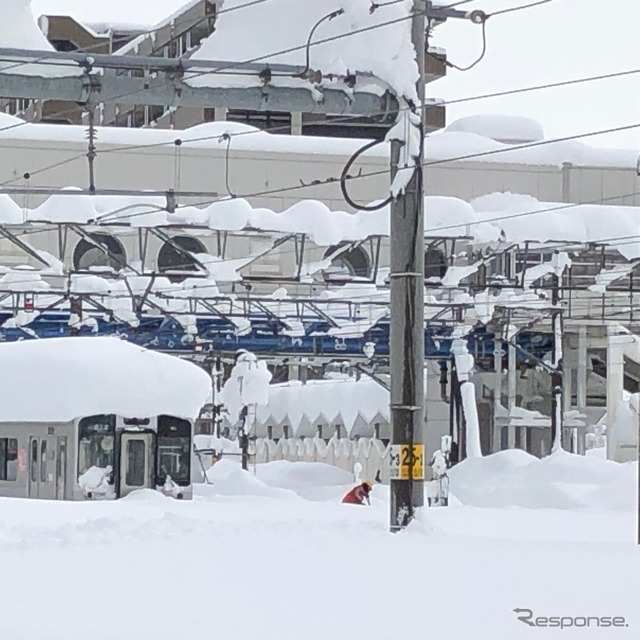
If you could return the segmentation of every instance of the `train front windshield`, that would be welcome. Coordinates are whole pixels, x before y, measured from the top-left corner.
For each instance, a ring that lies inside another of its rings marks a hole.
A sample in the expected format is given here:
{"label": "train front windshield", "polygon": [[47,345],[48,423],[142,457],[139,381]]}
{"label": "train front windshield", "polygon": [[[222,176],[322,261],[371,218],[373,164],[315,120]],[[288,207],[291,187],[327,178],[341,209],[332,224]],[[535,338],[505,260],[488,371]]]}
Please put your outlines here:
{"label": "train front windshield", "polygon": [[79,429],[78,472],[80,476],[94,467],[104,470],[108,467],[114,468],[115,422],[115,415],[104,415],[85,418],[80,421]]}
{"label": "train front windshield", "polygon": [[187,421],[167,416],[160,416],[158,420],[157,439],[157,485],[164,485],[168,476],[179,486],[188,486],[191,482],[191,424]]}

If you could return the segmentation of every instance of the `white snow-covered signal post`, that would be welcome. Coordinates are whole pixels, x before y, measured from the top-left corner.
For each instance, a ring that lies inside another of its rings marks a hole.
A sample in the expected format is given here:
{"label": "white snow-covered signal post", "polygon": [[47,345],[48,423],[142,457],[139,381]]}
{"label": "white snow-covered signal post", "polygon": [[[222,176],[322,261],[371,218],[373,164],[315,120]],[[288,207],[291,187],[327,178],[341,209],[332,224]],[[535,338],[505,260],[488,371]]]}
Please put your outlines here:
{"label": "white snow-covered signal post", "polygon": [[[442,22],[449,18],[468,19],[477,24],[482,24],[488,16],[480,11],[467,12],[448,7],[435,6],[431,0],[413,0],[412,40],[416,53],[418,72],[417,92],[419,105],[402,104],[396,135],[393,131],[388,137],[391,141],[391,177],[392,181],[390,271],[391,316],[390,321],[391,423],[392,433],[390,487],[390,530],[394,532],[405,528],[414,517],[416,508],[424,506],[424,478],[425,462],[424,439],[425,417],[424,374],[424,186],[423,175],[425,118],[425,61],[428,45],[428,32],[433,22]],[[415,144],[416,129],[419,137]]]}

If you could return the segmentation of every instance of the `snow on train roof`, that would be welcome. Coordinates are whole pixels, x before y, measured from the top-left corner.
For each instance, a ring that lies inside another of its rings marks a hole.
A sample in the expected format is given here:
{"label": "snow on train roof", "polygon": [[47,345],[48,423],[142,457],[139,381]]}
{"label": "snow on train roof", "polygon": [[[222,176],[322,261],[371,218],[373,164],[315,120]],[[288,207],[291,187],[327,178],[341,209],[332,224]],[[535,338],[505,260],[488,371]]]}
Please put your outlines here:
{"label": "snow on train roof", "polygon": [[210,394],[210,377],[196,365],[175,357],[150,351],[115,338],[91,337],[74,337],[32,340],[0,345],[0,422],[67,422],[81,417],[104,414],[141,418],[169,415],[195,420]]}

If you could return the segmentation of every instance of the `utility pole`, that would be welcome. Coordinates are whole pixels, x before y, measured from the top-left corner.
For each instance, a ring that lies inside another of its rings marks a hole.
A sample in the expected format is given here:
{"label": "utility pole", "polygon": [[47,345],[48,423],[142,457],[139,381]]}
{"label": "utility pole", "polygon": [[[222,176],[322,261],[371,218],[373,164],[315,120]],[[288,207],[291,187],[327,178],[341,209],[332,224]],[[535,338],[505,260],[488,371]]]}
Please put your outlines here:
{"label": "utility pole", "polygon": [[[390,291],[391,312],[390,327],[391,403],[390,407],[392,434],[392,464],[399,470],[390,481],[390,530],[394,532],[405,528],[414,517],[416,508],[424,506],[424,224],[423,149],[425,114],[424,103],[424,81],[426,46],[426,17],[427,3],[423,0],[414,0],[413,9],[412,34],[419,74],[417,87],[422,125],[421,130],[420,153],[413,175],[406,188],[391,204]],[[401,155],[401,141],[391,140],[391,181],[395,179]],[[422,477],[414,477],[418,467],[422,472]],[[423,460],[415,461],[420,455]]]}
{"label": "utility pole", "polygon": [[[433,6],[432,0],[413,0],[412,38],[418,69],[417,93],[419,104],[415,105],[421,119],[419,153],[413,175],[403,191],[392,200],[390,228],[391,237],[390,256],[390,318],[391,416],[390,531],[395,532],[406,527],[414,518],[416,508],[424,506],[424,471],[425,467],[424,436],[425,397],[424,388],[424,187],[423,175],[424,155],[424,135],[426,120],[425,91],[425,64],[428,42],[428,32],[433,22],[442,22],[449,18],[468,19],[477,24],[483,24],[487,16],[481,11],[466,12],[450,7]],[[403,142],[391,139],[391,179],[393,183],[399,168]]]}

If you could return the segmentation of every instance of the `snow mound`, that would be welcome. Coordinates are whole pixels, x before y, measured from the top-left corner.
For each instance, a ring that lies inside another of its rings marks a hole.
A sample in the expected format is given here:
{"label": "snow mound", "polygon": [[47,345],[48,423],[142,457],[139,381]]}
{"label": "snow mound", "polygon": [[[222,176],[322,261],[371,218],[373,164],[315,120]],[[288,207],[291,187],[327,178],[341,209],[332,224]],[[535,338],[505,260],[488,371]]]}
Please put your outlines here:
{"label": "snow mound", "polygon": [[496,115],[484,114],[464,117],[457,120],[446,127],[445,132],[459,132],[475,134],[496,141],[506,143],[513,143],[534,142],[544,140],[544,132],[541,124],[535,120],[527,117],[510,115]]}
{"label": "snow mound", "polygon": [[167,501],[169,499],[173,500],[173,498],[169,498],[160,492],[153,489],[140,489],[132,492],[121,499],[125,500],[139,502],[150,502],[154,503]]}
{"label": "snow mound", "polygon": [[304,487],[316,487],[337,486],[341,487],[353,483],[353,474],[347,471],[328,464],[307,462],[292,462],[283,460],[262,464],[257,467],[257,474],[260,479],[271,486],[297,491]]}
{"label": "snow mound", "polygon": [[[257,465],[254,476],[253,468],[248,472],[242,472],[238,459],[222,458],[207,473],[207,478],[214,486],[198,486],[198,492],[206,496],[215,495],[255,496],[283,498],[288,499],[299,497],[306,500],[338,502],[354,484],[353,474],[339,468],[324,463],[277,461]],[[381,490],[378,497],[385,493]]]}
{"label": "snow mound", "polygon": [[222,460],[213,466],[207,475],[213,486],[206,489],[204,493],[209,496],[247,496],[284,499],[298,499],[294,491],[271,486],[258,478],[250,471],[245,471],[241,469],[238,463]]}
{"label": "snow mound", "polygon": [[483,458],[467,459],[449,471],[451,491],[463,505],[482,507],[513,507],[565,509],[591,508],[613,510],[633,510],[635,502],[634,464],[623,465],[594,457],[580,456],[561,451],[540,460],[520,450],[509,450],[500,452]]}

